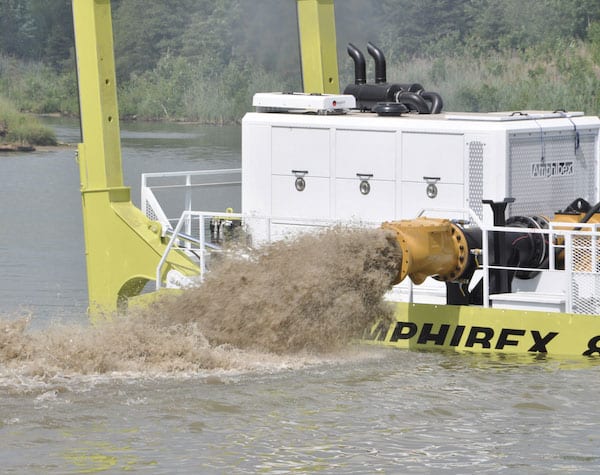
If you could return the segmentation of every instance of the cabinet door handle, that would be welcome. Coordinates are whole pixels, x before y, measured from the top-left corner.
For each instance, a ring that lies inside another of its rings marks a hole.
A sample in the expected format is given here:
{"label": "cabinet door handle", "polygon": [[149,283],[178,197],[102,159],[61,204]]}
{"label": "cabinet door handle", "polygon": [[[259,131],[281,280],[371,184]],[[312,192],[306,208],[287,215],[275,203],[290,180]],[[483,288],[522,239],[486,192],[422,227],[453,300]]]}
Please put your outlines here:
{"label": "cabinet door handle", "polygon": [[291,172],[293,174],[299,177],[302,177],[308,174],[308,170],[296,170],[292,169]]}
{"label": "cabinet door handle", "polygon": [[356,173],[356,176],[362,180],[367,180],[373,177],[373,174],[360,173]]}

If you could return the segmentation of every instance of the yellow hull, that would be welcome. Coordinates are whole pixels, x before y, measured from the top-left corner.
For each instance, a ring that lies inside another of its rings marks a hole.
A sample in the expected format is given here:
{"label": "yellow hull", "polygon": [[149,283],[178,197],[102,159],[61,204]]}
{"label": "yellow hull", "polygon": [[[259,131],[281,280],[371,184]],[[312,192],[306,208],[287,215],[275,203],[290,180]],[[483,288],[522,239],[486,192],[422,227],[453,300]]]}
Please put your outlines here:
{"label": "yellow hull", "polygon": [[364,339],[370,343],[409,349],[438,349],[454,351],[483,352],[496,352],[516,354],[546,354],[556,356],[600,356],[600,316],[487,308],[472,306],[461,306],[422,304],[396,303],[395,319],[390,323],[380,323],[373,326]]}

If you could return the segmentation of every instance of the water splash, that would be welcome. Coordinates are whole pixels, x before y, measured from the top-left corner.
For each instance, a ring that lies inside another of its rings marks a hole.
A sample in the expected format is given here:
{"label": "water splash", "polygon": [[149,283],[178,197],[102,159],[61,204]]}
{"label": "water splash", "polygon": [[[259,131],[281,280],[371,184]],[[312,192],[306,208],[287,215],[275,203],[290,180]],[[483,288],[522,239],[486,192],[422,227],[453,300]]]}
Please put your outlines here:
{"label": "water splash", "polygon": [[383,230],[348,229],[340,227],[271,244],[242,257],[238,254],[224,258],[207,277],[201,286],[184,291],[180,296],[163,298],[149,307],[94,327],[86,325],[52,325],[44,331],[28,331],[29,318],[0,319],[0,380],[8,374],[39,378],[44,381],[69,374],[84,375],[131,372],[158,374],[192,372],[207,370],[254,370],[267,367],[274,368],[313,361],[342,350],[370,324],[377,319],[391,317],[391,312],[382,299],[397,271],[399,249],[392,236]]}

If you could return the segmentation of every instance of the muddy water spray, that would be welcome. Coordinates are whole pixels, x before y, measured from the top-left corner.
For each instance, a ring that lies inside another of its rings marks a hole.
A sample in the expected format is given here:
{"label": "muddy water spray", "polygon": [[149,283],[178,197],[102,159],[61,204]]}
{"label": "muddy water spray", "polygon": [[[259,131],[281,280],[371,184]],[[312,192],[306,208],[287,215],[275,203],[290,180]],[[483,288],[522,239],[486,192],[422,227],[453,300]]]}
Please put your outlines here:
{"label": "muddy water spray", "polygon": [[81,326],[53,326],[42,332],[27,331],[27,319],[0,321],[0,363],[7,369],[40,376],[66,373],[91,374],[119,371],[163,372],[194,371],[202,369],[251,369],[254,363],[305,353],[320,353],[338,350],[376,319],[391,314],[382,299],[396,273],[399,251],[394,239],[386,231],[337,228],[317,234],[301,236],[293,240],[281,241],[257,250],[246,256],[225,258],[207,277],[203,285],[185,291],[182,295],[161,300],[153,306],[126,318],[116,318],[97,327]]}
{"label": "muddy water spray", "polygon": [[337,228],[315,235],[304,235],[291,241],[280,241],[264,248],[249,258],[228,259],[214,272],[210,274],[203,285],[187,292],[178,299],[167,303],[160,308],[159,314],[166,315],[170,321],[184,323],[197,322],[207,338],[214,344],[230,343],[237,347],[264,350],[279,353],[297,352],[302,350],[327,351],[345,344],[377,318],[388,315],[389,310],[382,302],[383,295],[390,287],[390,282],[398,274],[399,249],[392,235],[379,230],[354,230],[343,228]]}

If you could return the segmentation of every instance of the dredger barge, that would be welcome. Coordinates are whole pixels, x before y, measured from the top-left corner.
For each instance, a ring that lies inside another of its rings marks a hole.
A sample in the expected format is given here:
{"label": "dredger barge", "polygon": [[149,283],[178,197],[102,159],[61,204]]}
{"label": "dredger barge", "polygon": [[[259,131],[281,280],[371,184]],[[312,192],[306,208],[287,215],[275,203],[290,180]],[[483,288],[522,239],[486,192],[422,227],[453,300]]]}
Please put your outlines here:
{"label": "dredger barge", "polygon": [[[77,46],[83,138],[79,148],[91,315],[113,310],[139,293],[150,280],[160,287],[184,285],[190,276],[204,273],[210,248],[235,226],[242,226],[255,245],[339,223],[361,226],[382,226],[394,233],[403,254],[395,284],[388,297],[396,306],[395,321],[368,328],[363,339],[371,343],[408,348],[584,356],[600,355],[600,239],[599,142],[600,120],[575,111],[516,111],[492,113],[443,113],[443,97],[416,83],[391,83],[387,81],[384,54],[373,44],[366,45],[374,65],[374,81],[367,81],[365,56],[356,45],[347,45],[355,67],[355,80],[339,95],[332,0],[297,0],[305,93],[262,93],[254,95],[255,112],[247,113],[242,122],[242,169],[144,175],[142,185],[142,212],[131,204],[129,189],[122,184],[120,148],[109,3],[91,0],[73,2]],[[194,211],[191,200],[195,188],[235,183],[230,174],[241,174],[241,214],[230,210]],[[158,200],[159,189],[178,187],[182,188],[186,203],[172,220]],[[195,182],[196,178],[218,177],[217,181]],[[162,180],[159,185],[150,185],[152,179]],[[184,179],[176,186],[168,181]]]}

